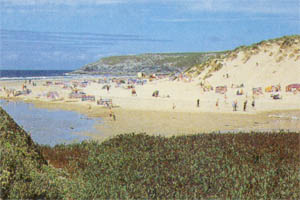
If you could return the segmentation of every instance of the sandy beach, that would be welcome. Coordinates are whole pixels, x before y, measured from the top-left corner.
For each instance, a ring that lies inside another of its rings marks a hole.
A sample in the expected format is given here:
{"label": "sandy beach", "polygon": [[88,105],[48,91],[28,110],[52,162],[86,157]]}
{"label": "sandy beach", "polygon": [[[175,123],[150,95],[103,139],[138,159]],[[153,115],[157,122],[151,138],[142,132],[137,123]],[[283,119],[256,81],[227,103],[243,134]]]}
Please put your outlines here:
{"label": "sandy beach", "polygon": [[[214,91],[204,92],[199,85],[199,82],[193,80],[187,81],[172,81],[166,78],[152,80],[146,79],[144,84],[118,84],[112,81],[103,84],[101,79],[91,78],[87,80],[80,79],[72,80],[35,80],[34,84],[22,81],[0,81],[0,97],[11,100],[19,100],[32,103],[37,107],[53,109],[60,109],[76,111],[85,114],[90,117],[102,117],[102,123],[96,124],[95,128],[99,130],[99,134],[85,132],[80,134],[91,136],[92,138],[102,140],[118,134],[135,132],[137,133],[144,132],[148,134],[169,136],[187,134],[199,133],[222,132],[228,131],[232,132],[245,131],[283,130],[300,131],[300,94],[281,91],[282,99],[275,100],[270,97],[270,93],[264,93],[261,95],[252,95],[252,91],[245,88],[244,95],[236,95],[236,88],[228,88],[227,94],[219,94]],[[74,92],[74,87],[66,87],[75,83],[79,83],[75,90],[94,97],[96,101],[90,100],[82,101],[82,98],[69,98],[73,90]],[[24,91],[24,84],[31,91],[30,94],[14,96],[6,91]],[[105,105],[97,105],[97,100],[112,100],[112,106],[110,109]],[[233,111],[232,101],[237,101],[237,111]],[[137,95],[132,95],[132,88],[128,89],[129,85],[134,87]],[[159,91],[158,97],[153,97],[153,92],[157,90]],[[247,100],[246,110],[244,111],[244,102]],[[109,91],[103,86],[110,85]],[[255,106],[251,105],[254,99]],[[85,84],[80,86],[80,82]],[[199,108],[197,101],[199,98]],[[115,120],[111,116],[115,115]]]}

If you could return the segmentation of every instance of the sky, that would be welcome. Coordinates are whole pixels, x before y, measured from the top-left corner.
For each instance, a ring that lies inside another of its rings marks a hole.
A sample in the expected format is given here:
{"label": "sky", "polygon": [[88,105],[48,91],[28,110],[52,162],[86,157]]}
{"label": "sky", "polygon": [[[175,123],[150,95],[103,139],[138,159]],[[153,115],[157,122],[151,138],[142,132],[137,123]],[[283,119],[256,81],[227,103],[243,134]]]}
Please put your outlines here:
{"label": "sky", "polygon": [[201,52],[230,50],[242,45],[248,45],[269,39],[290,35],[300,34],[300,0],[295,0],[0,0],[0,69],[59,69],[70,70],[77,69],[88,63],[94,62],[103,57],[121,55],[127,55],[147,53],[188,52]]}

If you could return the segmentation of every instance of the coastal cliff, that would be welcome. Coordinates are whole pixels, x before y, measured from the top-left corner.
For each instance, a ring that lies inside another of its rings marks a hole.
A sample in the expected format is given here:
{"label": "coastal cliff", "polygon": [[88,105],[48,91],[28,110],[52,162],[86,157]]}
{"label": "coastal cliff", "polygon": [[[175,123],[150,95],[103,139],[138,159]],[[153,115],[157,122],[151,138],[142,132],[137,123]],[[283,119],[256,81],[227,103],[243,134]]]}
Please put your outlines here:
{"label": "coastal cliff", "polygon": [[120,75],[118,74],[135,75],[139,72],[143,72],[147,74],[158,73],[162,73],[167,74],[175,72],[180,72],[192,66],[203,63],[210,58],[216,57],[218,55],[223,54],[223,52],[208,52],[206,53],[163,53],[145,54],[137,55],[115,56],[107,57],[103,58],[96,62],[88,64],[77,70],[71,73],[74,74],[107,74]]}

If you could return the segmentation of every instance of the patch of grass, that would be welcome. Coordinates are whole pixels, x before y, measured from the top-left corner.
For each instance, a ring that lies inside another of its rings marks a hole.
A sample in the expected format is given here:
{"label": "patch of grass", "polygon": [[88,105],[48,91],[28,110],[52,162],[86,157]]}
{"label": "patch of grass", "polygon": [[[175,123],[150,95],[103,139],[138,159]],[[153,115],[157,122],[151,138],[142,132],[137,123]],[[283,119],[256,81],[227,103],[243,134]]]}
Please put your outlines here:
{"label": "patch of grass", "polygon": [[[299,144],[299,133],[258,133],[244,134],[201,134],[167,138],[158,136],[149,136],[145,134],[127,134],[118,136],[102,143],[84,143],[82,148],[89,150],[88,157],[82,155],[78,161],[84,163],[85,168],[79,167],[75,171],[74,180],[83,183],[73,198],[102,199],[110,198],[115,199],[133,198],[137,199],[144,198],[158,198],[177,199],[206,198],[261,199],[295,199],[299,198],[299,178],[298,173],[300,161]],[[55,146],[56,151],[68,151],[73,146]]]}

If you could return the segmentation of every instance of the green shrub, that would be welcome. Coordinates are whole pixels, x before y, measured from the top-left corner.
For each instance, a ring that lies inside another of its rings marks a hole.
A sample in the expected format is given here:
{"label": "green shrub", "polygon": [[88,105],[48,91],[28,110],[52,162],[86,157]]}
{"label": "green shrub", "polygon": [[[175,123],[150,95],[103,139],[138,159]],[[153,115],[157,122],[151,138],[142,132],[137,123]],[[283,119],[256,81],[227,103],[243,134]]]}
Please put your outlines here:
{"label": "green shrub", "polygon": [[203,198],[260,199],[287,199],[300,197],[298,190],[299,184],[299,178],[298,173],[300,161],[299,144],[299,134],[293,133],[278,133],[274,134],[264,133],[252,133],[250,134],[202,134],[167,138],[158,136],[149,136],[145,134],[133,134],[121,135],[99,144],[95,143],[87,143],[83,144],[89,151],[89,157],[83,157],[79,160],[86,163],[84,168],[79,168],[72,177],[74,182],[80,182],[81,186],[73,190],[73,198],[99,199],[152,198],[177,199]]}

